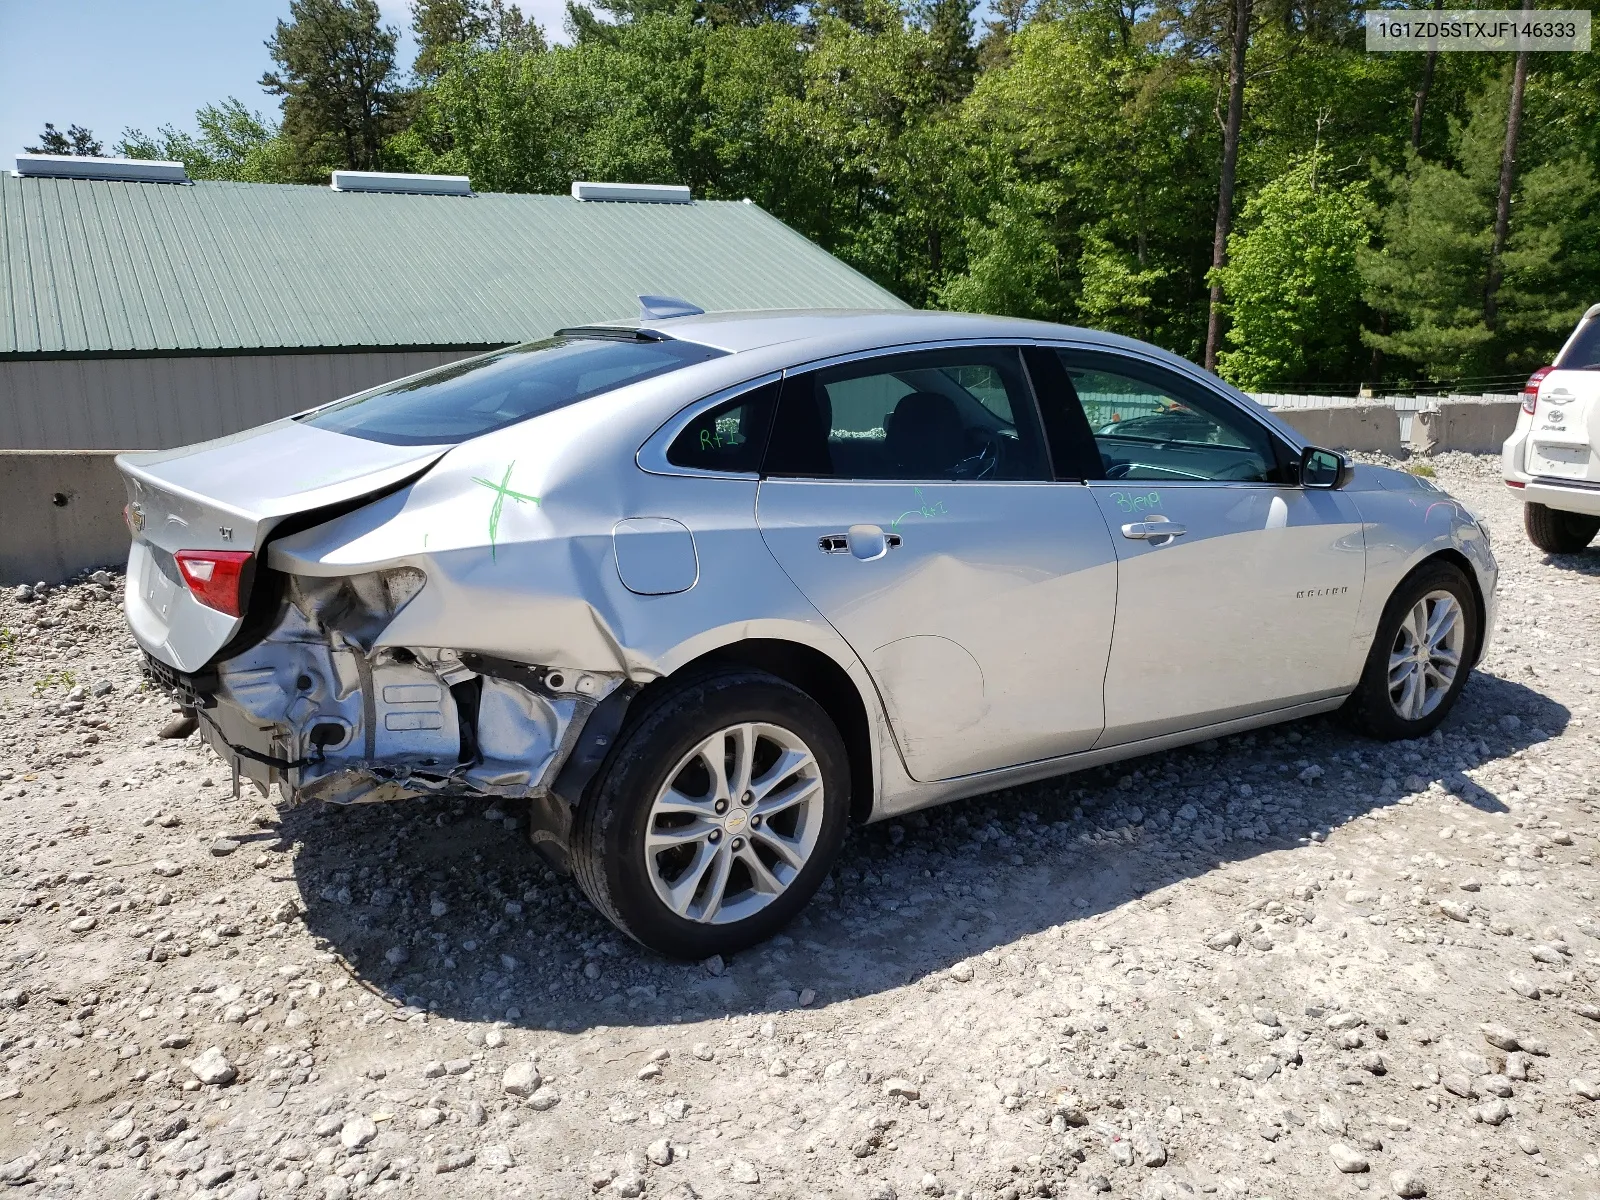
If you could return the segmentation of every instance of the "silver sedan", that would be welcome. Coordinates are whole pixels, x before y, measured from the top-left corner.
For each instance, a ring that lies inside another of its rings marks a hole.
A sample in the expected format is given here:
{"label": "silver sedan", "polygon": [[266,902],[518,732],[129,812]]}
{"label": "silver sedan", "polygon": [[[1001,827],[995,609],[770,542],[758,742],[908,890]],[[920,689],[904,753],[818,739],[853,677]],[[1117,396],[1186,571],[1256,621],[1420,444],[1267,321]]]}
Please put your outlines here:
{"label": "silver sedan", "polygon": [[1336,708],[1378,738],[1419,738],[1448,714],[1493,630],[1497,569],[1481,524],[1429,481],[1318,449],[1238,392],[1175,356],[1121,337],[1020,320],[915,312],[699,313],[682,304],[675,315],[580,328],[428,372],[213,443],[122,457],[132,538],[126,610],[152,675],[175,691],[236,777],[295,802],[378,802],[442,793],[522,801],[532,842],[630,936],[671,956],[723,954],[773,934],[804,905],[826,875],[850,824]]}

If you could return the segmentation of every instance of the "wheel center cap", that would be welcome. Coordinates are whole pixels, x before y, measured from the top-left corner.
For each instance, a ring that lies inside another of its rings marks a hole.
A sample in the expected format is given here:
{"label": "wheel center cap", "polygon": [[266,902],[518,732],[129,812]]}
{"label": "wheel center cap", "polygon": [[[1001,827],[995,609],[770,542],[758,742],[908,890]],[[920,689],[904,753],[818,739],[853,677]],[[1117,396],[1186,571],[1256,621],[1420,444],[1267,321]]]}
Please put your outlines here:
{"label": "wheel center cap", "polygon": [[724,821],[724,828],[730,833],[743,832],[748,822],[748,817],[744,810],[736,808],[728,813]]}

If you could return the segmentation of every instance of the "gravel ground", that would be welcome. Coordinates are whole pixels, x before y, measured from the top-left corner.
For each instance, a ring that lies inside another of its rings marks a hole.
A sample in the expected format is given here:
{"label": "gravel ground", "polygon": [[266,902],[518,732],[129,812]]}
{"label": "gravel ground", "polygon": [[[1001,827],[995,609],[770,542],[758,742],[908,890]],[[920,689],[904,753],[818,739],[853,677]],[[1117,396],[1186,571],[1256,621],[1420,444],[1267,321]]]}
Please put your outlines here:
{"label": "gravel ground", "polygon": [[524,847],[515,811],[445,801],[283,813],[253,794],[233,800],[227,770],[196,742],[156,741],[170,705],[141,687],[114,577],[52,591],[41,603],[0,597],[0,952],[0,1177],[17,1196],[92,1191],[107,1197],[740,1197],[1085,1196],[1600,1196],[1600,932],[1595,906],[1600,764],[1591,705],[1600,676],[1600,550],[1558,560],[1532,550],[1493,460],[1456,455],[1433,460],[1441,483],[1488,518],[1504,572],[1499,640],[1449,721],[1426,742],[1381,746],[1322,718],[968,801],[855,833],[823,894],[784,936],[731,962],[665,963],[624,941]]}

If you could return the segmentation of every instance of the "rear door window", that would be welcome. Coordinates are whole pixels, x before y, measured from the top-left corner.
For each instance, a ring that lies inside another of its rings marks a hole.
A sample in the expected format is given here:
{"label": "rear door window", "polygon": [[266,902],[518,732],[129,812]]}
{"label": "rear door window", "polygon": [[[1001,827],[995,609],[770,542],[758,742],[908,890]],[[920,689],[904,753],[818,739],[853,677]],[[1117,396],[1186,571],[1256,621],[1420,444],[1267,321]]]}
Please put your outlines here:
{"label": "rear door window", "polygon": [[1000,347],[970,347],[874,357],[786,378],[765,464],[768,475],[868,480],[958,480],[1033,481],[1050,479],[1048,460],[1019,350]]}
{"label": "rear door window", "polygon": [[457,444],[590,397],[723,355],[724,351],[683,341],[560,336],[465,360],[337,402],[300,419],[307,425],[393,445],[440,445]]}

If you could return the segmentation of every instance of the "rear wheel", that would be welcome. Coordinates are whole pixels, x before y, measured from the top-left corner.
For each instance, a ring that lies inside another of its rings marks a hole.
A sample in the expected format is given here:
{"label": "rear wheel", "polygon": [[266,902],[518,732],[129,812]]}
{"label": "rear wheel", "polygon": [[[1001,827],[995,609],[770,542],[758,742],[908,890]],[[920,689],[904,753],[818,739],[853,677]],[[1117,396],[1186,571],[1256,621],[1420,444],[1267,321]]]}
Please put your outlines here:
{"label": "rear wheel", "polygon": [[1558,554],[1578,553],[1586,548],[1600,531],[1600,517],[1568,512],[1537,503],[1529,502],[1524,504],[1524,520],[1527,536],[1534,545],[1547,553]]}
{"label": "rear wheel", "polygon": [[849,810],[849,773],[844,742],[826,713],[809,696],[770,674],[741,671],[700,676],[656,698],[624,731],[576,814],[571,846],[574,877],[598,910],[636,941],[673,958],[702,958],[741,950],[776,933],[806,904],[829,870],[844,836]]}
{"label": "rear wheel", "polygon": [[1432,731],[1449,714],[1470,674],[1470,660],[1478,641],[1477,607],[1470,583],[1460,569],[1447,562],[1431,562],[1420,567],[1395,590],[1383,614],[1360,682],[1346,709],[1359,728],[1376,737],[1388,740],[1418,738]]}

